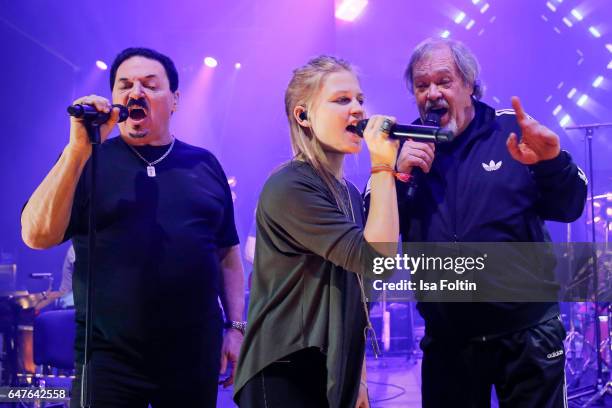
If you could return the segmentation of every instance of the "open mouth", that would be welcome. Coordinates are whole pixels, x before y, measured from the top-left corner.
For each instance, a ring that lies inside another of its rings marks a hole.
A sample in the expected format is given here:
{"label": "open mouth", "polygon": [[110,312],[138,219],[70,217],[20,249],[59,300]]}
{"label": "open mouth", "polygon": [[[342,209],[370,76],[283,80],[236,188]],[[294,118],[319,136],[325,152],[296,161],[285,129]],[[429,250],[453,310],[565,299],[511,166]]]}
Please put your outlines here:
{"label": "open mouth", "polygon": [[423,119],[423,124],[431,126],[439,127],[443,116],[448,112],[448,108],[444,107],[434,107],[427,110],[424,118]]}
{"label": "open mouth", "polygon": [[356,135],[361,137],[363,136],[362,134],[357,127],[358,126],[352,125],[348,125],[346,128],[346,130]]}
{"label": "open mouth", "polygon": [[346,131],[350,132],[362,138],[364,137],[363,133],[365,129],[368,122],[368,120],[360,120],[356,121],[352,120],[353,123],[349,124],[346,128]]}
{"label": "open mouth", "polygon": [[444,108],[443,107],[439,108],[433,108],[428,111],[440,117],[444,116],[448,111],[448,108]]}
{"label": "open mouth", "polygon": [[136,120],[136,121],[144,119],[147,115],[145,110],[137,107],[138,108],[133,108],[129,110],[129,116],[132,120]]}

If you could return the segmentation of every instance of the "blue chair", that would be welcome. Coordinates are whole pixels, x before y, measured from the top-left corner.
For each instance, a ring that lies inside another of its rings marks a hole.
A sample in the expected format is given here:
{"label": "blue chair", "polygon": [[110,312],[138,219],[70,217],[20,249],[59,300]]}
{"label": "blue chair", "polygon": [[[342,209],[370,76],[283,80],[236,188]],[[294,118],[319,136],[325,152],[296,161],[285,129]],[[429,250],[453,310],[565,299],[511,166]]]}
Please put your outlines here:
{"label": "blue chair", "polygon": [[[45,311],[35,318],[34,322],[33,345],[34,364],[42,366],[42,374],[38,374],[36,378],[36,386],[70,389],[72,380],[74,376],[74,344],[76,328],[75,323],[75,309],[70,309]],[[47,408],[63,408],[68,406],[68,402],[56,404],[42,404]]]}
{"label": "blue chair", "polygon": [[64,310],[55,310],[44,312],[35,318],[34,325],[34,335],[33,342],[34,360],[36,365],[50,366],[54,368],[71,370],[74,369],[74,356],[75,322],[75,313],[74,309],[66,309]]}

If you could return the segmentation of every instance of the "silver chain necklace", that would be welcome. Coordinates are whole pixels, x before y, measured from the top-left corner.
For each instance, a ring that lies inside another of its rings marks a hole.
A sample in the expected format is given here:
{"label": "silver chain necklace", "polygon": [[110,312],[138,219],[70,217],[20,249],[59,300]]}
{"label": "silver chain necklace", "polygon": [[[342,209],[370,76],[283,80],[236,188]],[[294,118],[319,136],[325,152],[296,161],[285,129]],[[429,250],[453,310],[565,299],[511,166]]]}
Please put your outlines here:
{"label": "silver chain necklace", "polygon": [[148,177],[156,177],[156,171],[154,165],[158,164],[168,156],[172,150],[176,139],[173,137],[172,141],[168,149],[161,157],[154,161],[150,162],[143,157],[134,147],[129,144],[127,144],[130,149],[142,160],[147,164],[147,173]]}
{"label": "silver chain necklace", "polygon": [[[370,338],[373,352],[376,359],[381,355],[382,355],[376,334],[371,322],[367,304],[368,300],[365,291],[365,287],[363,277],[359,274],[355,274],[357,278],[360,289],[361,302],[363,306],[364,312],[366,319],[366,326],[364,329],[364,339],[367,343],[367,334],[370,333]],[[351,215],[351,221],[356,224],[356,220],[349,188],[348,184],[351,181],[344,179],[344,185],[348,197]]]}

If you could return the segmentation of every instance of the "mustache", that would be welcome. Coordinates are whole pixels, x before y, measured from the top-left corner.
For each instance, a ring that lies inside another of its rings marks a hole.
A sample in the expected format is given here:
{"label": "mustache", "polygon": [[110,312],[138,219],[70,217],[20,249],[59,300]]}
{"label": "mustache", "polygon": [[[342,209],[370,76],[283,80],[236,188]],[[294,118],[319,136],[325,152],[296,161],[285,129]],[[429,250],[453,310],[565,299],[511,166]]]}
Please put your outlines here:
{"label": "mustache", "polygon": [[133,106],[137,106],[141,107],[145,109],[149,109],[145,100],[141,98],[137,99],[132,99],[130,98],[126,106],[128,109],[132,107]]}
{"label": "mustache", "polygon": [[445,101],[440,101],[432,102],[428,100],[426,103],[424,111],[427,112],[433,109],[449,109],[449,104]]}

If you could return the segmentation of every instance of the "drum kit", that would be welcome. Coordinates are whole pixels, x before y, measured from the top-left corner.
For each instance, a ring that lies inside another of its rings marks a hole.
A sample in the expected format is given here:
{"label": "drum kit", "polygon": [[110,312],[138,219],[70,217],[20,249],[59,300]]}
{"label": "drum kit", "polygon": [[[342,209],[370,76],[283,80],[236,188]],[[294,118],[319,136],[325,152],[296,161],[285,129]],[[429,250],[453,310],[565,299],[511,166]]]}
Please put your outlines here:
{"label": "drum kit", "polygon": [[564,316],[568,332],[565,340],[566,362],[566,376],[570,402],[582,400],[579,406],[584,407],[591,406],[606,393],[612,393],[612,384],[609,379],[612,368],[612,246],[610,239],[612,235],[612,192],[594,196],[592,206],[590,197],[587,202],[587,224],[596,244],[589,246],[590,253],[585,261],[575,269],[567,288],[569,294],[574,290],[579,301],[568,303]]}
{"label": "drum kit", "polygon": [[33,344],[34,328],[34,319],[40,313],[42,309],[50,305],[56,308],[62,308],[63,293],[51,290],[52,282],[51,274],[37,274],[36,278],[49,279],[49,290],[38,293],[30,293],[26,290],[15,290],[14,279],[16,272],[16,265],[10,265],[0,265],[0,323],[0,386],[21,386],[30,385],[38,370],[34,360]]}
{"label": "drum kit", "polygon": [[[595,181],[593,145],[596,131],[612,129],[612,122],[574,125],[564,127],[565,130],[584,132],[585,152],[585,159],[588,178],[587,225],[590,231],[590,241],[592,245],[584,273],[578,272],[568,286],[577,285],[579,280],[591,288],[585,300],[592,305],[575,304],[570,306],[569,321],[569,332],[566,340],[567,364],[566,374],[570,374],[570,383],[578,383],[591,380],[592,385],[569,390],[568,400],[571,404],[578,403],[585,408],[601,402],[605,403],[607,396],[612,395],[612,383],[610,353],[611,341],[610,322],[611,312],[610,307],[612,291],[610,241],[612,218],[612,192],[596,195],[594,189]],[[587,346],[585,352],[573,353],[581,342],[582,347]],[[588,373],[595,371],[594,379],[590,379]],[[609,189],[610,178],[603,183]],[[572,256],[568,256],[568,261],[572,263]]]}

